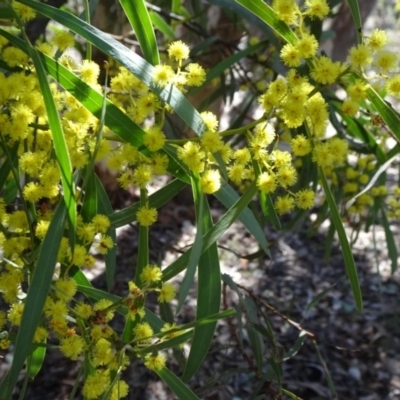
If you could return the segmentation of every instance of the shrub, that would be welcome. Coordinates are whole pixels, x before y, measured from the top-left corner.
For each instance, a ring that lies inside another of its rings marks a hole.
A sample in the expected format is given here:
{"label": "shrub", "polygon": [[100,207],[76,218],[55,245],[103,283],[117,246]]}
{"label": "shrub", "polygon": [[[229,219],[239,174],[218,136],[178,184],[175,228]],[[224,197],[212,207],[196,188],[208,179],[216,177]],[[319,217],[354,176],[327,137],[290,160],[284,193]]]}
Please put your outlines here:
{"label": "shrub", "polygon": [[[309,216],[311,208],[318,211],[318,223],[331,219],[330,235],[338,234],[355,303],[360,312],[363,306],[357,271],[343,223],[344,218],[357,231],[379,223],[384,226],[393,270],[397,267],[397,254],[388,220],[399,216],[399,187],[390,192],[386,187],[386,169],[398,154],[400,117],[387,99],[400,97],[400,77],[397,73],[397,57],[386,48],[386,33],[375,28],[368,36],[362,33],[357,1],[349,1],[358,34],[358,43],[351,48],[346,62],[335,61],[319,51],[323,20],[332,13],[326,0],[308,0],[301,6],[293,0],[273,0],[271,6],[260,0],[236,0],[232,13],[239,13],[248,43],[206,72],[194,50],[181,40],[171,40],[163,54],[159,50],[167,38],[156,40],[153,25],[170,37],[174,27],[157,14],[149,14],[143,1],[121,2],[140,45],[142,56],[70,13],[32,0],[19,0],[0,4],[5,22],[0,29],[0,189],[0,243],[2,248],[0,289],[8,310],[0,316],[2,350],[15,345],[13,362],[0,387],[0,398],[9,399],[25,362],[29,379],[38,373],[49,343],[58,348],[66,358],[82,362],[82,392],[86,399],[108,398],[113,399],[127,397],[129,386],[119,377],[131,360],[139,358],[165,382],[181,400],[199,398],[185,383],[196,373],[208,351],[218,319],[234,316],[235,310],[220,311],[221,279],[217,240],[238,218],[255,238],[265,255],[270,256],[263,230],[265,223],[286,231]],[[150,263],[148,236],[160,208],[188,185],[192,188],[197,230],[193,245],[166,268]],[[94,288],[84,273],[96,262],[89,249],[104,255],[108,289],[113,285],[116,262],[116,228],[136,221],[139,225],[139,249],[135,269],[122,297]],[[219,119],[214,113],[195,109],[184,95],[195,96],[201,85],[212,85],[219,79],[217,93],[229,98],[229,92],[243,92],[247,100],[240,115],[227,130],[218,131]],[[296,398],[282,386],[279,368],[282,358],[273,351],[268,366],[263,364],[260,343],[268,337],[273,344],[273,332],[251,316],[260,304],[246,300],[241,304],[252,324],[248,331],[259,379],[269,379],[281,392]],[[100,160],[116,173],[121,188],[136,187],[140,193],[139,202],[115,212],[93,167]],[[56,31],[48,42],[30,44],[23,24],[38,15],[54,20],[66,28]],[[178,325],[174,318],[188,296],[196,271],[198,288],[196,318],[192,323]],[[164,351],[188,342],[192,345],[180,378],[169,369]],[[174,112],[195,134],[187,137],[173,137],[167,119]],[[65,54],[78,37],[86,42],[88,58],[80,62]],[[211,217],[208,194],[216,197],[228,210],[215,223]],[[159,174],[172,177],[163,187],[150,196],[148,186]],[[109,63],[102,67],[90,59],[92,45],[109,57]],[[256,19],[267,27],[259,39],[251,36],[248,27]],[[155,315],[145,306],[148,295],[155,292],[161,313]],[[110,324],[117,312],[125,319],[125,329],[117,333]],[[258,106],[262,113],[246,125],[244,115]],[[222,280],[242,298],[238,286],[226,275]],[[178,1],[169,15],[188,15]],[[184,270],[184,278],[179,288],[169,281]],[[234,68],[240,67],[253,81],[243,82]],[[301,329],[296,347],[311,336]],[[347,93],[343,100],[336,95],[338,86]],[[291,223],[283,223],[281,215],[291,213]],[[87,300],[78,300],[76,293],[84,294]],[[177,296],[178,305],[171,308],[171,301]],[[273,47],[279,54],[272,63]]]}

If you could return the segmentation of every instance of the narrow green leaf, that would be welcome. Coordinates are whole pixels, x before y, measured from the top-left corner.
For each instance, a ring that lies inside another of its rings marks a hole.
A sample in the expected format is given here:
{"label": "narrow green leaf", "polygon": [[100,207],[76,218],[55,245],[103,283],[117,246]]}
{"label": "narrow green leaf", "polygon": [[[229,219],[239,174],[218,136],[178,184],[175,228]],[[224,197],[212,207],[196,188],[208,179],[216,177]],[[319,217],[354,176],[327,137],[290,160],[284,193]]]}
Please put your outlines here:
{"label": "narrow green leaf", "polygon": [[181,0],[171,0],[171,12],[177,14],[179,14],[181,7]]}
{"label": "narrow green leaf", "polygon": [[153,65],[158,65],[160,62],[158,48],[151,20],[146,6],[144,0],[137,0],[133,1],[129,0],[119,0],[129,21],[135,33],[145,59]]}
{"label": "narrow green leaf", "polygon": [[357,34],[358,43],[362,43],[362,23],[360,11],[358,3],[358,0],[347,0],[354,22]]}
{"label": "narrow green leaf", "polygon": [[167,368],[162,368],[164,369],[154,371],[167,385],[180,400],[200,400],[200,398],[195,395],[193,391],[186,386],[180,379]]}
{"label": "narrow green leaf", "polygon": [[243,346],[243,325],[242,310],[244,310],[244,298],[240,290],[235,283],[230,275],[226,274],[222,274],[222,279],[225,284],[233,291],[237,294],[239,301],[239,305],[235,308],[236,312],[236,318],[237,328],[236,330],[238,338],[239,344],[242,348]]}
{"label": "narrow green leaf", "polygon": [[[213,314],[206,317],[196,319],[195,321],[178,326],[175,328],[168,330],[169,333],[179,332],[182,331],[207,325],[218,321],[218,320],[230,317],[236,314],[235,310],[229,309],[224,311]],[[161,332],[153,336],[162,338],[161,337],[165,336],[165,333]]]}
{"label": "narrow green leaf", "polygon": [[33,380],[40,371],[42,367],[46,353],[46,347],[44,346],[38,346],[33,352],[29,358],[28,365],[28,374],[30,379]]}
{"label": "narrow green leaf", "polygon": [[18,164],[18,152],[19,142],[16,142],[13,147],[9,150],[9,153],[10,157],[5,157],[5,158],[0,168],[0,190],[2,190],[8,178],[12,168],[16,168]]}
{"label": "narrow green leaf", "polygon": [[0,20],[14,19],[15,17],[15,12],[8,3],[2,2],[0,4]]}
{"label": "narrow green leaf", "polygon": [[142,354],[151,353],[170,349],[177,346],[181,345],[186,342],[187,342],[192,338],[193,334],[193,330],[189,330],[191,331],[183,332],[182,334],[175,336],[171,339],[166,340],[147,347],[141,351],[139,352]]}
{"label": "narrow green leaf", "polygon": [[332,290],[338,285],[336,283],[323,290],[314,297],[307,306],[306,310],[307,312],[310,310],[323,298]]}
{"label": "narrow green leaf", "polygon": [[307,338],[308,337],[306,332],[304,331],[300,331],[298,338],[293,346],[285,353],[283,361],[286,361],[295,356],[301,348]]}
{"label": "narrow green leaf", "polygon": [[261,0],[235,0],[240,4],[245,7],[252,12],[269,26],[279,35],[287,42],[294,45],[298,41],[297,37],[287,24],[277,18],[275,11],[267,4]]}
{"label": "narrow green leaf", "polygon": [[287,390],[282,388],[281,390],[283,394],[284,394],[290,398],[290,399],[295,400],[304,400],[291,392]]}
{"label": "narrow green leaf", "polygon": [[153,11],[150,11],[149,14],[151,21],[156,28],[166,37],[173,42],[174,38],[174,33],[169,24],[157,13]]}
{"label": "narrow green leaf", "polygon": [[[200,257],[198,268],[198,280],[197,301],[196,320],[208,317],[218,312],[220,307],[221,295],[221,280],[218,249],[215,242],[215,240]],[[212,341],[216,325],[216,322],[204,326],[196,327],[191,346],[190,352],[182,378],[185,381],[189,380],[197,371],[207,354]],[[210,231],[212,224],[212,217],[206,200],[205,200],[202,222],[202,231]]]}
{"label": "narrow green leaf", "polygon": [[278,382],[279,387],[281,386],[282,382],[282,364],[277,362],[274,358],[270,357],[268,361],[274,373],[275,377]]}
{"label": "narrow green leaf", "polygon": [[347,274],[358,311],[362,312],[363,306],[362,296],[359,282],[357,270],[349,242],[335,201],[333,197],[324,173],[320,168],[320,176],[322,184],[327,200],[331,214],[332,220],[338,233],[345,264]]}
{"label": "narrow green leaf", "polygon": [[327,365],[319,349],[319,347],[315,341],[313,341],[313,343],[317,352],[318,357],[321,364],[324,370],[328,385],[331,391],[334,398],[338,398],[335,386],[331,375]]}
{"label": "narrow green leaf", "polygon": [[73,250],[74,244],[74,238],[76,227],[76,204],[72,174],[72,165],[69,156],[68,148],[66,142],[55,102],[47,79],[47,75],[38,52],[36,49],[28,45],[28,51],[33,61],[46,109],[47,117],[52,135],[54,148],[58,164],[60,168],[63,191],[63,198],[67,208],[69,222],[70,226],[69,233],[70,245]]}
{"label": "narrow green leaf", "polygon": [[85,192],[83,201],[82,206],[81,214],[83,218],[84,222],[90,222],[93,218],[98,212],[97,193],[96,188],[96,184],[94,172],[89,174],[85,188]]}
{"label": "narrow green leaf", "polygon": [[[143,287],[144,283],[141,276],[144,269],[149,263],[149,227],[147,226],[140,225],[139,230],[138,251],[134,276],[134,280],[135,284],[139,287]],[[123,342],[128,343],[132,341],[134,336],[133,330],[136,325],[139,321],[137,319],[133,320],[128,318],[125,325],[122,338]],[[147,194],[146,189],[141,189],[140,198],[140,206],[143,207],[147,205]]]}
{"label": "narrow green leaf", "polygon": [[251,347],[256,363],[258,371],[261,373],[263,368],[264,349],[264,344],[259,334],[255,328],[259,323],[257,312],[257,308],[254,302],[250,297],[246,296],[243,302],[246,312],[249,323],[246,324],[246,328]]}
{"label": "narrow green leaf", "polygon": [[40,320],[47,295],[49,291],[56,263],[58,251],[63,235],[66,216],[66,211],[65,202],[60,202],[51,221],[46,235],[41,246],[37,261],[25,302],[25,305],[15,344],[15,350],[12,365],[0,384],[0,398],[6,400],[10,398],[20,372],[28,355],[32,350],[31,344],[35,332]]}
{"label": "narrow green leaf", "polygon": [[179,290],[178,303],[176,314],[180,311],[192,286],[196,270],[202,253],[203,233],[204,223],[203,225],[205,196],[202,192],[198,178],[192,178],[192,188],[195,208],[196,216],[196,224],[197,230],[194,242],[192,246],[189,259],[184,277]]}
{"label": "narrow green leaf", "polygon": [[383,100],[381,96],[371,87],[367,91],[368,98],[374,106],[379,114],[382,118],[385,123],[392,133],[392,135],[397,142],[400,143],[400,119],[399,115],[393,108],[390,104]]}
{"label": "narrow green leaf", "polygon": [[[135,283],[140,287],[144,286],[143,285],[143,281],[141,279],[141,275],[144,269],[149,263],[149,227],[141,225],[139,227],[139,233],[138,254],[137,258],[135,274],[134,279]],[[147,206],[147,194],[146,189],[141,189],[140,202],[140,206],[143,207]]]}
{"label": "narrow green leaf", "polygon": [[92,284],[91,283],[80,269],[76,267],[74,271],[71,274],[72,278],[73,277],[77,284],[82,286],[85,287],[91,288],[92,286]]}
{"label": "narrow green leaf", "polygon": [[391,271],[392,275],[397,269],[398,265],[398,252],[396,244],[393,233],[390,226],[385,210],[384,210],[382,206],[381,211],[381,218],[382,224],[384,228],[388,250],[390,261],[391,259]]}
{"label": "narrow green leaf", "polygon": [[18,183],[14,177],[12,177],[6,181],[6,184],[4,190],[4,194],[3,199],[5,203],[6,204],[10,204],[14,201],[17,196],[19,191],[19,187]]}

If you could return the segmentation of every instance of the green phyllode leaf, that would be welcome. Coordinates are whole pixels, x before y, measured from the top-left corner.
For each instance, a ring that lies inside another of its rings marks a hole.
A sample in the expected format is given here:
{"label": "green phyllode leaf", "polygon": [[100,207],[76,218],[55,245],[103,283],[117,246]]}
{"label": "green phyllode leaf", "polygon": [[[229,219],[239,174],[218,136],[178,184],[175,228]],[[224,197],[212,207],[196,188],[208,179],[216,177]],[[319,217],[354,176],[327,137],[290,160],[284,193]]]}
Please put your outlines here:
{"label": "green phyllode leaf", "polygon": [[295,44],[298,40],[298,39],[294,32],[290,28],[287,24],[277,18],[275,11],[267,4],[261,0],[237,0],[235,1],[245,7],[252,12],[269,26],[280,36],[287,42],[291,44]]}
{"label": "green phyllode leaf", "polygon": [[[204,253],[200,257],[198,268],[198,279],[197,302],[196,319],[200,319],[208,317],[218,312],[220,308],[221,294],[221,280],[218,249],[215,240]],[[216,325],[216,322],[198,327],[195,330],[190,352],[182,378],[185,381],[189,380],[197,371],[207,354],[212,341]],[[203,213],[202,225],[202,230],[209,231],[212,225],[212,220],[208,204],[205,202]]]}
{"label": "green phyllode leaf", "polygon": [[129,21],[135,33],[144,56],[144,59],[153,65],[156,65],[160,63],[158,48],[154,31],[152,26],[152,22],[146,6],[144,0],[135,0],[134,2],[130,0],[119,0]]}
{"label": "green phyllode leaf", "polygon": [[195,239],[191,249],[190,254],[184,278],[180,286],[178,297],[178,304],[176,312],[179,313],[188,294],[190,289],[192,286],[196,270],[202,253],[203,241],[203,220],[205,217],[204,211],[205,207],[204,204],[206,200],[204,194],[201,189],[198,177],[192,178],[192,186],[196,215],[196,225],[197,229]]}
{"label": "green phyllode leaf", "polygon": [[363,304],[362,297],[358,275],[351,248],[334,198],[329,187],[327,180],[323,171],[320,168],[320,176],[322,185],[326,196],[330,211],[332,220],[334,224],[339,237],[345,264],[347,275],[350,283],[357,309],[361,312],[363,308]]}
{"label": "green phyllode leaf", "polygon": [[163,380],[174,393],[178,398],[180,400],[200,400],[199,396],[196,396],[194,392],[189,389],[183,381],[179,379],[176,375],[167,368],[163,368],[163,369],[155,371],[158,376]]}
{"label": "green phyllode leaf", "polygon": [[43,97],[50,129],[52,135],[54,148],[57,161],[60,167],[64,201],[67,208],[68,217],[70,226],[69,233],[70,244],[73,251],[75,241],[74,237],[76,228],[76,206],[75,193],[72,175],[72,167],[66,142],[56,106],[47,78],[46,72],[42,63],[39,53],[35,48],[28,46],[28,52],[33,61]]}

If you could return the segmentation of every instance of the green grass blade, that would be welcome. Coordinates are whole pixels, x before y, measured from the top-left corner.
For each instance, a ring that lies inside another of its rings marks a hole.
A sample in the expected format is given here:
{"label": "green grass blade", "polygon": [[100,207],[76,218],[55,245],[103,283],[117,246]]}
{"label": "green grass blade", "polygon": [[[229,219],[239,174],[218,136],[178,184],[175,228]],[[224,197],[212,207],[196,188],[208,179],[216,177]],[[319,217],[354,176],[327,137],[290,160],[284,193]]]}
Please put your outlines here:
{"label": "green grass blade", "polygon": [[362,312],[363,306],[363,302],[357,270],[349,242],[335,201],[331,192],[324,173],[320,168],[320,175],[321,181],[330,210],[332,220],[334,224],[339,237],[347,274],[358,311]]}
{"label": "green grass blade", "polygon": [[[216,224],[209,230],[205,234],[203,240],[203,251],[207,250],[210,246],[218,240],[221,236],[238,217],[247,206],[257,192],[256,185],[252,184],[243,195],[239,198]],[[191,250],[188,250],[175,261],[166,268],[163,272],[163,280],[166,281],[170,279],[185,269],[189,259]]]}
{"label": "green grass blade", "polygon": [[358,43],[362,43],[362,35],[361,37],[362,29],[362,23],[358,0],[347,0],[354,22],[357,34]]}
{"label": "green grass blade", "polygon": [[192,178],[192,187],[196,217],[196,226],[197,230],[194,242],[191,248],[190,255],[184,278],[180,286],[178,297],[178,304],[176,313],[179,313],[188,294],[190,289],[192,286],[196,270],[202,253],[203,235],[204,223],[203,225],[205,196],[200,187],[199,179]]}
{"label": "green grass blade", "polygon": [[368,89],[367,94],[368,98],[374,106],[376,110],[380,115],[383,120],[392,133],[392,135],[397,142],[400,143],[400,119],[399,115],[393,108],[389,103],[385,102],[379,94],[378,94],[372,87]]}
{"label": "green grass blade", "polygon": [[27,357],[32,350],[31,345],[35,331],[39,323],[47,295],[49,291],[56,263],[58,251],[63,234],[66,217],[66,211],[65,202],[60,202],[51,221],[46,235],[41,246],[36,266],[32,278],[25,302],[25,306],[17,336],[15,346],[15,350],[12,365],[0,385],[0,398],[6,400],[10,398],[14,387],[17,382],[19,374]]}
{"label": "green grass blade", "polygon": [[166,37],[171,41],[173,41],[175,37],[174,38],[174,33],[170,25],[157,13],[153,11],[150,11],[149,14],[152,24]]}
{"label": "green grass blade", "polygon": [[391,261],[391,271],[392,275],[397,269],[398,265],[398,252],[395,240],[394,239],[393,233],[390,226],[385,210],[381,207],[381,221],[384,228],[388,250],[389,257]]}
{"label": "green grass blade", "polygon": [[35,48],[28,46],[28,51],[33,61],[45,105],[50,130],[52,134],[54,148],[58,164],[60,168],[63,191],[63,198],[67,208],[68,217],[70,226],[69,233],[70,244],[73,250],[74,244],[74,238],[76,227],[76,204],[72,172],[72,167],[66,142],[55,102],[47,79],[47,75],[38,52]]}
{"label": "green grass blade", "polygon": [[[220,307],[221,295],[221,279],[218,249],[214,241],[202,255],[199,261],[198,270],[197,310],[196,315],[196,320],[208,317],[218,312]],[[207,354],[212,341],[216,325],[216,322],[195,328],[194,334],[189,355],[187,361],[182,377],[183,382],[189,380],[197,371]],[[212,226],[212,219],[209,208],[207,203],[205,203],[203,218],[203,231],[209,231]]]}
{"label": "green grass blade", "polygon": [[154,371],[166,384],[173,392],[179,400],[200,400],[200,398],[196,396],[194,392],[190,389],[173,373],[167,368],[163,368],[163,369]]}
{"label": "green grass blade", "polygon": [[287,24],[277,18],[275,11],[267,4],[260,0],[235,0],[240,4],[252,12],[269,26],[288,43],[294,44],[298,41],[297,37]]}
{"label": "green grass blade", "polygon": [[20,0],[20,2],[34,9],[39,13],[61,24],[90,42],[97,47],[103,52],[123,65],[162,98],[166,103],[170,105],[185,123],[194,130],[197,134],[201,134],[205,129],[203,120],[197,111],[180,91],[171,85],[163,89],[153,84],[152,79],[153,66],[147,62],[142,58],[107,34],[96,28],[87,24],[78,18],[66,12],[32,0]]}
{"label": "green grass blade", "polygon": [[133,1],[129,0],[119,0],[129,21],[134,31],[141,48],[145,60],[154,65],[158,65],[160,62],[158,48],[151,20],[146,6],[143,0],[137,0]]}

